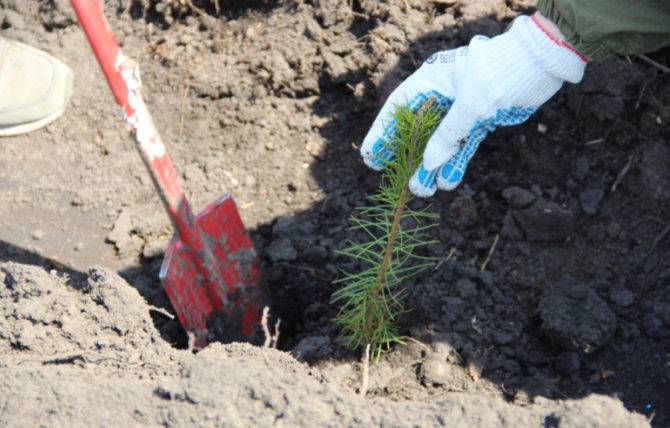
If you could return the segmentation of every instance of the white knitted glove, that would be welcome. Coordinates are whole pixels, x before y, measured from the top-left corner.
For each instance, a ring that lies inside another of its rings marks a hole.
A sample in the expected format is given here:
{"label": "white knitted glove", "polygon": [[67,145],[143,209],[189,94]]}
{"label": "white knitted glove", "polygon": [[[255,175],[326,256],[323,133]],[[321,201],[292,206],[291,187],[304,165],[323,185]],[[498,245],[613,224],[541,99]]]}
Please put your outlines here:
{"label": "white knitted glove", "polygon": [[469,161],[486,135],[498,126],[508,126],[522,123],[560,89],[564,81],[575,83],[581,81],[587,60],[566,44],[551,37],[530,16],[519,16],[509,31],[490,39],[483,36],[475,36],[468,46],[436,53],[426,60],[422,66],[395,89],[385,103],[363,142],[361,152],[366,164],[377,171],[381,169],[396,155],[385,141],[396,132],[391,116],[396,105],[407,104],[416,109],[422,102],[435,95],[441,105],[451,107],[427,145],[422,163],[410,181],[410,189],[414,194],[424,197],[432,196],[437,189],[452,190],[460,183]]}

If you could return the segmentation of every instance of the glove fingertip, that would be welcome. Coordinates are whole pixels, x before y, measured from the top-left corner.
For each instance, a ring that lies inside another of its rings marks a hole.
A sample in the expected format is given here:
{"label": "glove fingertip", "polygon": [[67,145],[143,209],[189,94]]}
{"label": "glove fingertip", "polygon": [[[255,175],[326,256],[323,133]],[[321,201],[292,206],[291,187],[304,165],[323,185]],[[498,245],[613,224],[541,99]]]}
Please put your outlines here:
{"label": "glove fingertip", "polygon": [[437,174],[437,170],[427,171],[422,164],[417,170],[411,178],[409,182],[409,189],[415,195],[423,198],[433,196],[437,189],[437,186],[435,181]]}
{"label": "glove fingertip", "polygon": [[421,183],[414,177],[412,177],[409,182],[409,188],[411,192],[415,195],[419,197],[425,198],[433,196],[437,190],[437,186],[435,185],[428,187],[425,186]]}
{"label": "glove fingertip", "polygon": [[449,163],[443,166],[440,171],[436,179],[437,187],[442,190],[450,191],[455,189],[461,182],[463,178],[465,170],[463,169],[455,168],[451,161]]}
{"label": "glove fingertip", "polygon": [[451,191],[457,188],[460,184],[462,180],[462,175],[461,178],[451,180],[447,179],[438,178],[436,181],[437,182],[437,186],[440,190]]}

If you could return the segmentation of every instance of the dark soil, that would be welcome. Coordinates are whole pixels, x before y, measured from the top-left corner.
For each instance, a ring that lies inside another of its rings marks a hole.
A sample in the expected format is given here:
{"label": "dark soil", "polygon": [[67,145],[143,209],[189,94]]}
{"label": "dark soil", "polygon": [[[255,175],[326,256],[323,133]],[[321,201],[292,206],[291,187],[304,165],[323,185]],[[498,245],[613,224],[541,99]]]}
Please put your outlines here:
{"label": "dark soil", "polygon": [[[107,1],[104,9],[125,53],[141,64],[145,99],[171,154],[190,203],[197,212],[224,193],[231,192],[258,250],[271,298],[271,314],[281,319],[280,351],[242,344],[212,345],[193,355],[157,276],[172,228],[67,0],[32,2],[0,1],[1,35],[23,41],[63,59],[75,71],[74,96],[65,115],[45,129],[0,141],[0,387],[1,425],[114,425],[295,426],[641,426],[670,427],[670,88],[668,75],[636,57],[589,65],[582,84],[565,87],[524,125],[495,131],[481,146],[458,190],[413,202],[418,207],[428,204],[441,218],[427,253],[440,261],[406,285],[406,314],[399,325],[408,345],[395,347],[372,366],[367,400],[355,394],[361,383],[360,353],[345,349],[332,320],[339,308],[330,302],[339,268],[356,269],[355,263],[337,254],[351,235],[348,219],[377,187],[380,176],[363,165],[357,147],[387,94],[433,52],[465,44],[475,34],[497,35],[513,17],[530,11],[514,1],[427,2],[418,0],[241,2]],[[670,62],[669,50],[648,55],[664,65]]]}

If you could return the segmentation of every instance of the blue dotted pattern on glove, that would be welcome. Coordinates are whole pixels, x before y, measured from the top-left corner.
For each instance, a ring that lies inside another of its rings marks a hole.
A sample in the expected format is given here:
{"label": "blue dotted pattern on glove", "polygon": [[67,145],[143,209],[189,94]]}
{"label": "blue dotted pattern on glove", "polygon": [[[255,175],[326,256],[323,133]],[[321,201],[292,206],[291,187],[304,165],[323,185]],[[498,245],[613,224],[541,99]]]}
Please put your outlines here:
{"label": "blue dotted pattern on glove", "polygon": [[[392,118],[390,122],[385,126],[383,136],[377,139],[372,148],[373,157],[371,161],[375,166],[384,167],[395,157],[396,149],[392,142],[397,132],[395,125],[395,118]],[[423,93],[419,93],[412,98],[407,104],[414,112],[425,102],[432,97],[436,97],[436,102],[441,110],[446,111],[453,103],[453,98],[445,97],[434,90]],[[433,174],[432,181],[435,181],[435,174]]]}
{"label": "blue dotted pattern on glove", "polygon": [[441,169],[439,175],[439,179],[444,185],[450,189],[456,187],[462,179],[468,164],[483,139],[498,126],[510,126],[520,124],[529,118],[538,108],[526,107],[513,107],[509,109],[498,109],[496,116],[483,121],[478,121],[470,132],[464,143],[454,157],[451,158]]}

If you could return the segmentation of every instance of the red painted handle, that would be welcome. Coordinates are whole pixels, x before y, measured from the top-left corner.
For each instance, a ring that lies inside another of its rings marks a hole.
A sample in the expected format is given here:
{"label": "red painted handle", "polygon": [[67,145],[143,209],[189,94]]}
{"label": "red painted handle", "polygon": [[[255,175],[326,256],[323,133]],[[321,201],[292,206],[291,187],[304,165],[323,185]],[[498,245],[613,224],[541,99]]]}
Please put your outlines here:
{"label": "red painted handle", "polygon": [[120,52],[120,48],[116,39],[104,16],[103,10],[97,0],[92,1],[88,0],[71,0],[71,3],[77,15],[83,29],[86,34],[103,72],[115,97],[118,104],[124,109],[124,112],[129,118],[134,112],[128,100],[128,88],[122,77],[116,70],[117,66],[116,62]]}
{"label": "red painted handle", "polygon": [[[205,241],[201,230],[178,183],[177,174],[141,96],[140,90],[139,69],[136,63],[123,55],[116,39],[104,16],[103,11],[98,0],[70,0],[117,102],[122,108],[125,120],[131,125],[132,136],[179,236],[189,250],[198,271],[207,284],[223,284],[217,262]],[[231,303],[225,296],[216,295],[213,287],[207,287],[210,293],[210,298],[218,310]]]}
{"label": "red painted handle", "polygon": [[190,237],[195,219],[189,208],[181,188],[178,183],[177,174],[151,117],[142,99],[140,90],[139,69],[136,63],[124,56],[112,31],[108,24],[98,0],[70,0],[117,102],[121,106],[124,118],[131,126],[132,136],[159,193],[182,239],[189,241],[198,237]]}

